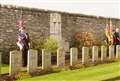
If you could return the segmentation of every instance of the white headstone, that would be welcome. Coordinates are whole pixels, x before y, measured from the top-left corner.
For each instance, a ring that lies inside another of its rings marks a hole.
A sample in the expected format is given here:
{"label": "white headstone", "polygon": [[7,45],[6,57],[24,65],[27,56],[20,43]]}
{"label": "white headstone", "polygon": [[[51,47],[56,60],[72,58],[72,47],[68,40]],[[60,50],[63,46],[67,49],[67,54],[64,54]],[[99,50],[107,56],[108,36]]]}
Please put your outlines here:
{"label": "white headstone", "polygon": [[58,48],[57,51],[57,66],[59,66],[63,67],[65,64],[65,53],[64,49],[60,48]]}
{"label": "white headstone", "polygon": [[1,75],[1,71],[2,63],[2,52],[0,52],[0,73]]}
{"label": "white headstone", "polygon": [[119,59],[120,57],[120,45],[117,45],[116,48],[116,58]]}
{"label": "white headstone", "polygon": [[42,50],[42,69],[46,69],[46,70],[51,68],[51,54],[49,50],[43,49]]}
{"label": "white headstone", "polygon": [[89,54],[89,48],[87,47],[83,47],[82,50],[82,64],[85,64],[89,62],[89,57],[90,59]]}
{"label": "white headstone", "polygon": [[28,52],[28,59],[27,70],[29,73],[33,73],[36,72],[38,63],[38,54],[37,50],[30,49]]}
{"label": "white headstone", "polygon": [[113,61],[114,57],[114,52],[115,54],[114,50],[114,46],[112,45],[110,46],[109,47],[109,59],[112,59]]}
{"label": "white headstone", "polygon": [[99,50],[98,46],[93,46],[92,49],[92,62],[94,63],[98,61],[98,54]]}
{"label": "white headstone", "polygon": [[20,52],[16,50],[14,51],[10,51],[10,64],[9,71],[9,75],[16,75],[20,72],[21,66],[21,60],[22,56],[21,58],[21,52]]}
{"label": "white headstone", "polygon": [[70,65],[72,66],[78,63],[78,49],[76,48],[71,48],[70,51]]}
{"label": "white headstone", "polygon": [[105,61],[107,58],[107,47],[105,46],[101,46],[101,61]]}

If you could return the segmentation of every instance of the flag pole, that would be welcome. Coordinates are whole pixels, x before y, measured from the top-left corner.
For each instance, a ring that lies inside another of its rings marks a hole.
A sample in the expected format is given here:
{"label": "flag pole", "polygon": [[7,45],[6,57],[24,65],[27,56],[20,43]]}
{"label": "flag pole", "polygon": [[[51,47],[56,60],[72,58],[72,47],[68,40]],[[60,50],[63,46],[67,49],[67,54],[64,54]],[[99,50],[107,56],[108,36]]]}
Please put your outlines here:
{"label": "flag pole", "polygon": [[23,9],[21,9],[20,16],[20,20],[24,19],[23,18]]}

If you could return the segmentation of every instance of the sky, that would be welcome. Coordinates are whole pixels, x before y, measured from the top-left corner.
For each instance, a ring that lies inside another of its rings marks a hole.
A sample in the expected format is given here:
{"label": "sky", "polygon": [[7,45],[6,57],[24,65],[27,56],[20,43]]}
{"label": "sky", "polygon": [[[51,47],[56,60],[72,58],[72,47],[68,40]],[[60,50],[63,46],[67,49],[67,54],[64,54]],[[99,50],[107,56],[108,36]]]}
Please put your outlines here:
{"label": "sky", "polygon": [[51,10],[60,11],[73,13],[77,13],[89,15],[102,16],[106,17],[119,18],[120,20],[120,0],[0,0],[0,4],[8,4],[12,5],[21,6],[35,8],[44,9]]}

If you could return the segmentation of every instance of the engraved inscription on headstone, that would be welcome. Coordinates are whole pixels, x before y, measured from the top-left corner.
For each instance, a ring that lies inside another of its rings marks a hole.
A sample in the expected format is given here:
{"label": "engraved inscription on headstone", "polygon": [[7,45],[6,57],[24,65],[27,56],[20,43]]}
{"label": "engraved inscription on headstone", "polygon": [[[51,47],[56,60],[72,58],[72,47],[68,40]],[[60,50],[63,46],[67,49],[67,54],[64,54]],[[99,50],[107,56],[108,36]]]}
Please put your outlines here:
{"label": "engraved inscription on headstone", "polygon": [[98,61],[98,53],[99,49],[98,51],[98,46],[93,46],[92,49],[92,62],[94,63]]}
{"label": "engraved inscription on headstone", "polygon": [[90,59],[89,54],[89,48],[87,47],[83,47],[82,50],[82,64],[85,64],[89,62],[89,57]]}
{"label": "engraved inscription on headstone", "polygon": [[117,45],[116,48],[116,58],[119,59],[120,57],[120,45]]}
{"label": "engraved inscription on headstone", "polygon": [[15,75],[19,73],[21,68],[21,53],[19,51],[15,50],[16,51],[10,51],[10,64],[9,71],[9,75]]}
{"label": "engraved inscription on headstone", "polygon": [[70,65],[72,66],[78,63],[78,49],[76,48],[71,48],[70,51]]}
{"label": "engraved inscription on headstone", "polygon": [[65,53],[64,49],[60,48],[58,48],[57,51],[57,66],[64,66],[65,64]]}
{"label": "engraved inscription on headstone", "polygon": [[28,52],[28,60],[27,71],[30,73],[32,73],[36,71],[37,70],[37,66],[38,62],[37,63],[38,59],[38,54],[37,50],[30,49]]}
{"label": "engraved inscription on headstone", "polygon": [[112,59],[113,61],[114,57],[114,46],[112,45],[110,46],[109,47],[109,59]]}
{"label": "engraved inscription on headstone", "polygon": [[50,69],[51,67],[51,54],[49,50],[43,49],[42,50],[42,69]]}
{"label": "engraved inscription on headstone", "polygon": [[107,47],[105,46],[101,46],[101,61],[105,61],[107,58]]}

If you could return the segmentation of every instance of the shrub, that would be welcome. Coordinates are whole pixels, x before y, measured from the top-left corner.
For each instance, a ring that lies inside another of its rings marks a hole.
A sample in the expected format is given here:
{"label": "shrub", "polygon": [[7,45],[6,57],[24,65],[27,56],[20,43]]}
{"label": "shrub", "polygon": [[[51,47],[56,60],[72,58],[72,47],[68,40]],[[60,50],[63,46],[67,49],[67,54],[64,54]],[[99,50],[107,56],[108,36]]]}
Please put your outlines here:
{"label": "shrub", "polygon": [[51,53],[54,54],[56,53],[58,47],[58,43],[57,40],[53,39],[55,38],[50,37],[47,39],[46,40],[43,45],[43,48],[46,49],[50,50]]}
{"label": "shrub", "polygon": [[78,44],[76,45],[87,46],[99,45],[100,44],[100,40],[93,35],[92,33],[86,32],[77,32],[75,35],[75,42]]}
{"label": "shrub", "polygon": [[46,39],[39,39],[35,40],[33,38],[31,41],[31,47],[29,48],[35,49],[41,51],[41,49],[46,49],[50,50],[51,53],[54,54],[56,53],[58,47],[58,43],[57,40],[53,39],[55,38],[50,37],[45,40]]}
{"label": "shrub", "polygon": [[31,43],[30,48],[35,49],[40,51],[43,47],[43,45],[45,41],[44,39],[40,39],[34,40],[35,39],[31,40]]}

